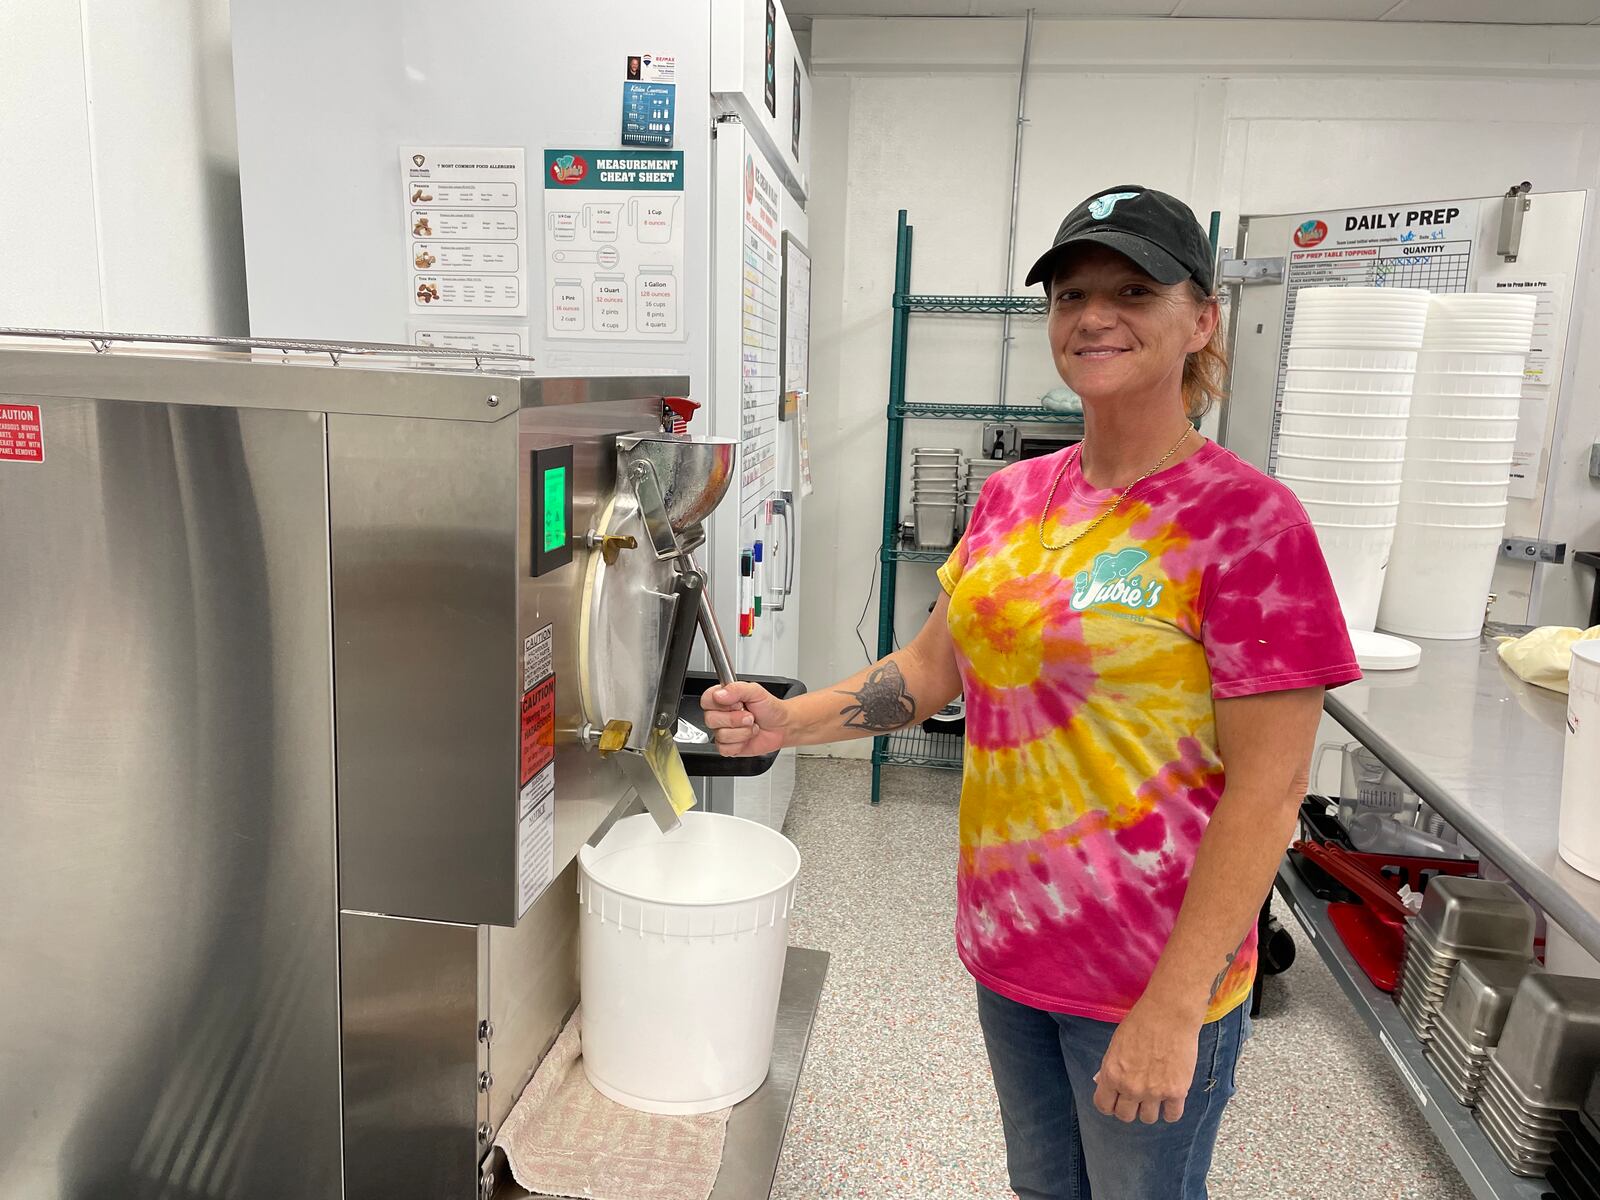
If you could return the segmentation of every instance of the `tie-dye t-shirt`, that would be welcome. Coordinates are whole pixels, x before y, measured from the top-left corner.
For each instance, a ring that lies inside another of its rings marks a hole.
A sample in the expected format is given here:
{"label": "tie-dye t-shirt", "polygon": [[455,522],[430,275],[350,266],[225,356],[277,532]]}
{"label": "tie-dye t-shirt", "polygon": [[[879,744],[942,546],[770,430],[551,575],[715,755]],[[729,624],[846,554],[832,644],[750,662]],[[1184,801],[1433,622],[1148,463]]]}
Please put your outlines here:
{"label": "tie-dye t-shirt", "polygon": [[[1067,461],[1045,532],[1058,546],[1109,509],[1116,493],[1086,484],[1073,449],[1005,468],[985,483],[965,535],[938,574],[951,599],[948,619],[965,693],[966,751],[961,801],[957,939],[960,957],[983,985],[1024,1005],[1115,1022],[1141,997],[1174,925],[1201,839],[1224,787],[1212,700],[1351,681],[1360,676],[1325,562],[1305,512],[1288,489],[1208,441],[1198,452],[1136,486],[1119,509],[1079,541],[1061,551],[1041,548],[1038,519],[1053,478]],[[1210,1004],[1208,1020],[1225,1015],[1249,993],[1256,959],[1254,928]]]}

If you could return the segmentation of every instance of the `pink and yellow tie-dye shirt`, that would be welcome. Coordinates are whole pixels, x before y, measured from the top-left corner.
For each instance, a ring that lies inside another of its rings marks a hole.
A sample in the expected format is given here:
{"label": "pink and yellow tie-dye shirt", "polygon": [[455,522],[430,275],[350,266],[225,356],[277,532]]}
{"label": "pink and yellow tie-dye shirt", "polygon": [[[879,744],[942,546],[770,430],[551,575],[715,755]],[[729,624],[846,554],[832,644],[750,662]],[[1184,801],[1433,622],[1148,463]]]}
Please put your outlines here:
{"label": "pink and yellow tie-dye shirt", "polygon": [[[1224,787],[1212,700],[1356,680],[1360,675],[1325,563],[1306,513],[1287,489],[1209,441],[1198,452],[1138,485],[1113,515],[1062,551],[1041,548],[1038,519],[1052,481],[1069,456],[1045,532],[1058,546],[1107,511],[1116,493],[1087,486],[1072,450],[1007,467],[986,482],[965,535],[938,574],[951,599],[948,619],[966,695],[966,752],[961,800],[957,938],[960,957],[982,984],[1022,1004],[1097,1019],[1118,1022],[1140,997],[1174,926],[1201,838]],[[1250,990],[1256,956],[1254,928],[1210,1005],[1208,1020],[1230,1012]]]}

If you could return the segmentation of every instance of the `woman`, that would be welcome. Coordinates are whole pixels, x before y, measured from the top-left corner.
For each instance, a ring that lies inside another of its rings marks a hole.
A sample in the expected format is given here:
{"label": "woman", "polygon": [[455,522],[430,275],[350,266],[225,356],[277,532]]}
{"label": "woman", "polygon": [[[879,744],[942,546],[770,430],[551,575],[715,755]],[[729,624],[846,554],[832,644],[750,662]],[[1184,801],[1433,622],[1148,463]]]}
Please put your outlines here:
{"label": "woman", "polygon": [[710,689],[702,701],[722,753],[736,755],[883,733],[922,719],[964,692],[967,721],[958,884],[958,952],[977,981],[980,1018],[1002,1110],[1012,1187],[1023,1200],[1194,1200],[1202,1197],[1221,1112],[1231,1094],[1256,959],[1255,922],[1303,797],[1324,688],[1360,678],[1325,564],[1305,513],[1288,490],[1198,434],[1191,424],[1219,393],[1224,365],[1208,241],[1187,205],[1158,191],[1126,185],[1095,194],[1071,212],[1026,281],[1046,285],[1049,342],[1061,379],[1084,400],[1082,445],[1005,468],[986,482],[964,536],[938,574],[945,593],[913,643],[836,687],[784,703],[748,682]]}

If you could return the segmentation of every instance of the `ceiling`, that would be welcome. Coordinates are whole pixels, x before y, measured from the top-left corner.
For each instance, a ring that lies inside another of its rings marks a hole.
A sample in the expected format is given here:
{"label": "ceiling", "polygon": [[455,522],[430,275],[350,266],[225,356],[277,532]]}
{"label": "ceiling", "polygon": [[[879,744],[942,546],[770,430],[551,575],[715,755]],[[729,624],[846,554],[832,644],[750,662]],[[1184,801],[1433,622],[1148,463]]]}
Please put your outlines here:
{"label": "ceiling", "polygon": [[1039,18],[1116,18],[1135,17],[1232,18],[1551,25],[1600,25],[1600,0],[1338,0],[784,0],[788,15],[800,22],[819,17],[950,17],[987,16],[1022,17],[1031,7]]}

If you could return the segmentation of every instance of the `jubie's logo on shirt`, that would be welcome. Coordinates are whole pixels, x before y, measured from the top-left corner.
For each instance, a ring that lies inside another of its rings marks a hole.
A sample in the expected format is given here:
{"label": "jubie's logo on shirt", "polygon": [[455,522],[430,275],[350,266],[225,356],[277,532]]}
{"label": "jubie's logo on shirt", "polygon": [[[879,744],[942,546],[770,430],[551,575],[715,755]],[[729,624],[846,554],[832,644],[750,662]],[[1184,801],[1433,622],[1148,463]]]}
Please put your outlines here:
{"label": "jubie's logo on shirt", "polygon": [[1096,556],[1091,570],[1076,574],[1070,606],[1073,610],[1081,612],[1096,606],[1118,606],[1133,610],[1152,609],[1158,604],[1163,587],[1160,581],[1145,581],[1138,571],[1149,559],[1148,553],[1138,548],[1128,548],[1115,553],[1101,553]]}

